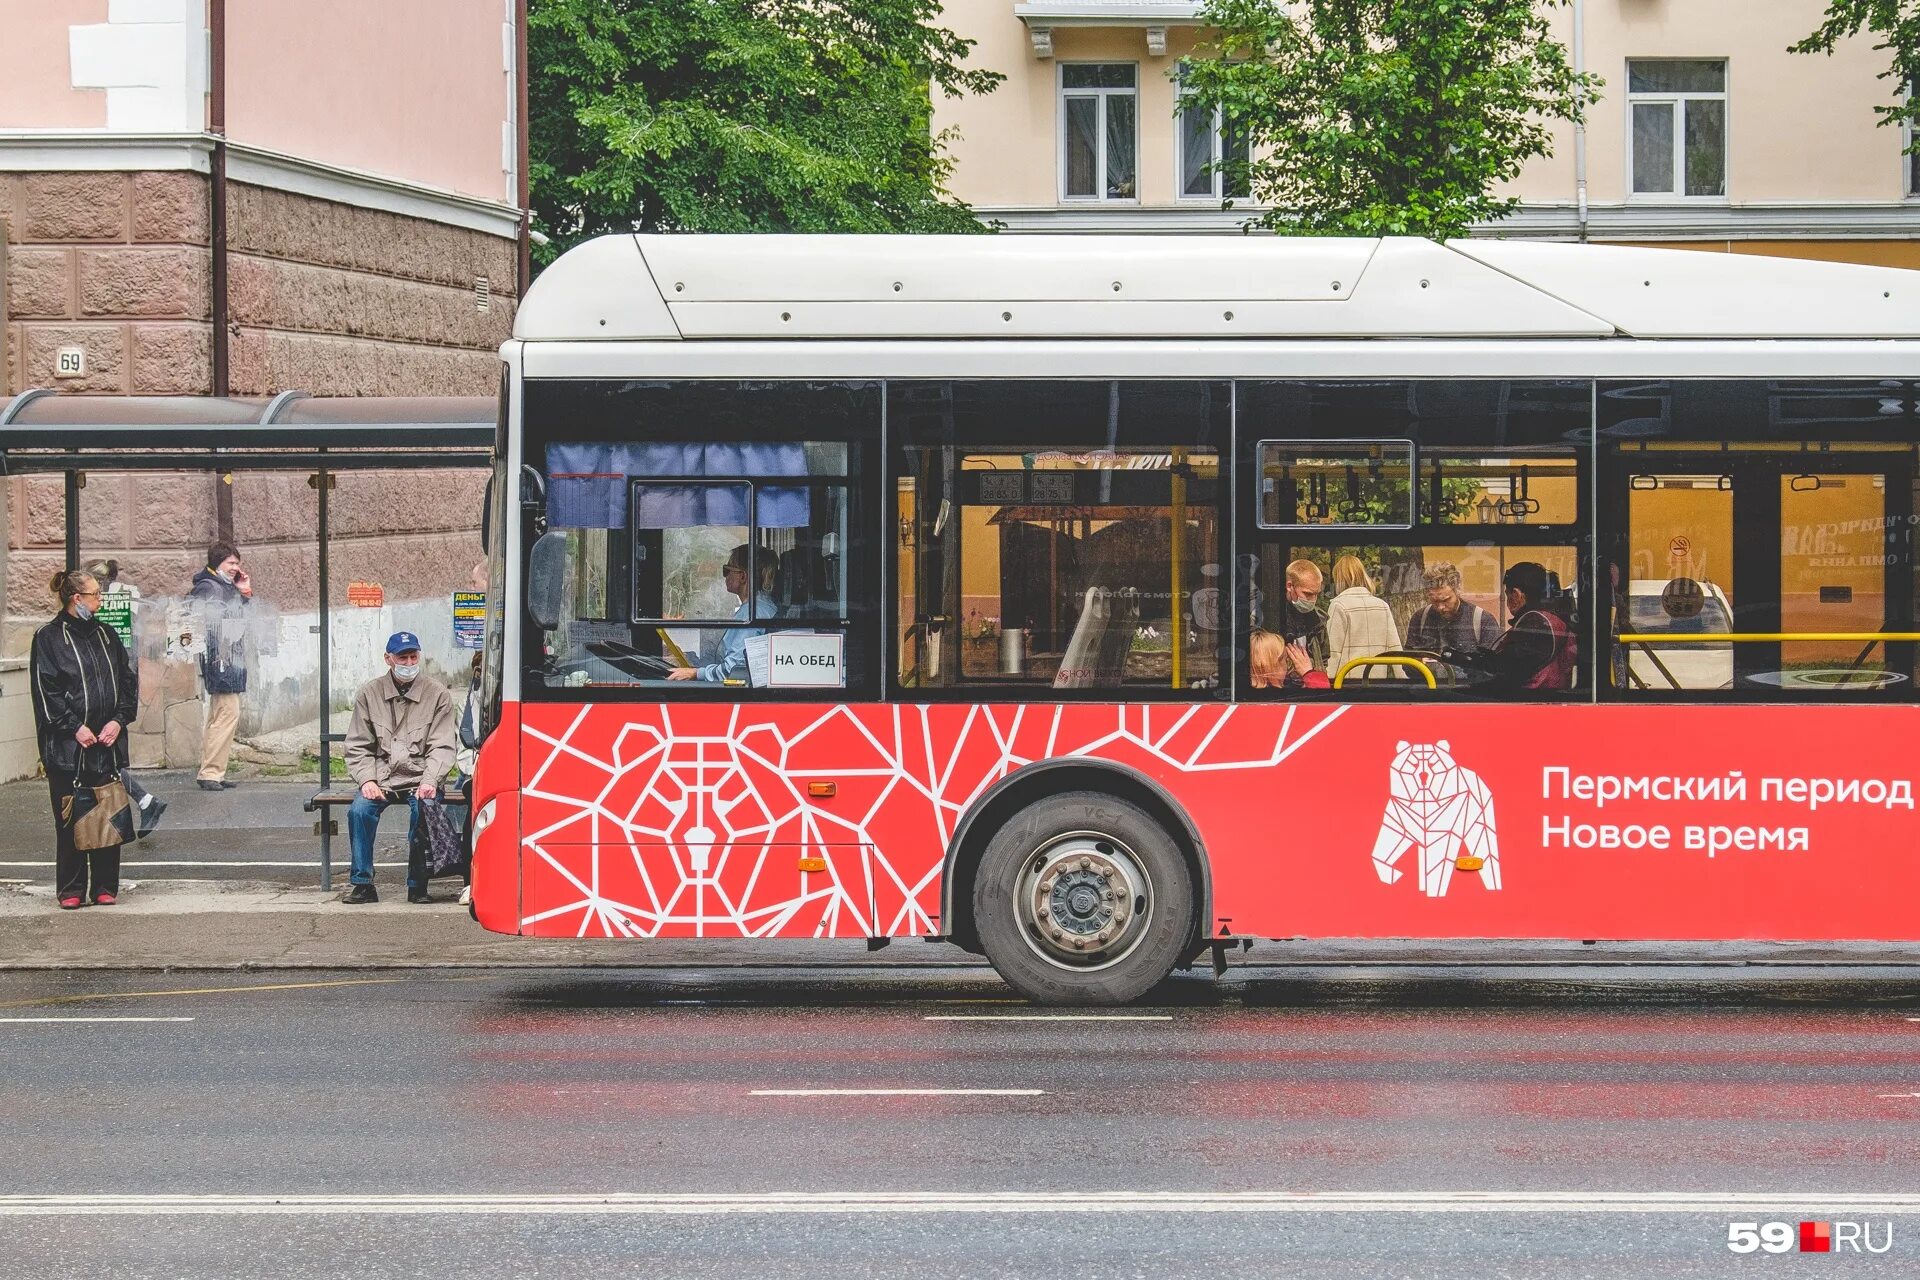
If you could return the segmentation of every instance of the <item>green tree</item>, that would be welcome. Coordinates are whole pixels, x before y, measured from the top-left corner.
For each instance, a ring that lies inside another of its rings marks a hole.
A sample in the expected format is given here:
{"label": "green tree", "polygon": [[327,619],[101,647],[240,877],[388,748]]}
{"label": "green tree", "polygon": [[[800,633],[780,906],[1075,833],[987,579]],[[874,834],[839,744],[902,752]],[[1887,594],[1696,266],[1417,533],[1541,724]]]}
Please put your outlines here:
{"label": "green tree", "polygon": [[1248,224],[1296,234],[1458,236],[1473,222],[1504,217],[1519,201],[1493,195],[1495,184],[1514,178],[1527,160],[1552,154],[1551,120],[1580,121],[1603,81],[1572,70],[1565,48],[1553,39],[1548,19],[1534,0],[1207,0],[1200,16],[1215,32],[1180,68],[1187,103],[1220,108],[1228,125],[1250,140],[1250,153],[1223,166],[1253,198],[1271,207]]}
{"label": "green tree", "polygon": [[[1789,51],[1802,54],[1823,53],[1831,56],[1840,41],[1868,31],[1881,39],[1873,47],[1888,54],[1888,68],[1877,75],[1880,79],[1893,81],[1892,104],[1876,106],[1880,126],[1920,123],[1920,103],[1906,93],[1907,87],[1920,79],[1920,0],[1832,0],[1820,27],[1804,39],[1789,47]],[[1920,151],[1920,134],[1909,148],[1908,152]]]}
{"label": "green tree", "polygon": [[982,230],[969,209],[946,193],[948,136],[931,130],[931,85],[954,94],[990,92],[1003,76],[962,65],[972,44],[935,25],[935,0],[535,0],[529,14],[530,180],[536,227],[552,240],[541,252],[545,261],[587,236],[618,230],[726,232],[958,232]]}

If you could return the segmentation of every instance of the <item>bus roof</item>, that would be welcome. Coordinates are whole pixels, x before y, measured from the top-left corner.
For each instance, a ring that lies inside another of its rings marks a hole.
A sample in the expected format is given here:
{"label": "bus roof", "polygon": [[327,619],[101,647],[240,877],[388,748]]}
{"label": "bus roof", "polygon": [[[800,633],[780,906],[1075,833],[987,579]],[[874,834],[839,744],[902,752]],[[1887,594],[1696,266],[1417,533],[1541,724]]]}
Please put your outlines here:
{"label": "bus roof", "polygon": [[596,238],[567,252],[540,275],[518,309],[513,336],[524,341],[863,339],[1605,338],[1672,339],[1920,338],[1920,272],[1745,254],[1497,240],[1122,236],[729,236],[617,234]]}

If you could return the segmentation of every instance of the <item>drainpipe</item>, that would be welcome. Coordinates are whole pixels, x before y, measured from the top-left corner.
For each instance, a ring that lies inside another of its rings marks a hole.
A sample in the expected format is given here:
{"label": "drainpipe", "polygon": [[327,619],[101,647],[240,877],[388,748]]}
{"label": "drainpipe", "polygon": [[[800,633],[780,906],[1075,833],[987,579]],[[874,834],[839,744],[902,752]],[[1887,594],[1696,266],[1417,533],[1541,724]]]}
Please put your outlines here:
{"label": "drainpipe", "polygon": [[515,126],[517,154],[515,158],[516,200],[521,212],[518,246],[518,274],[516,298],[523,300],[531,282],[531,227],[529,169],[529,125],[528,0],[517,0],[515,18],[516,38],[515,81]]}
{"label": "drainpipe", "polygon": [[226,93],[225,74],[226,0],[209,0],[209,24],[210,34],[208,131],[212,139],[209,176],[211,280],[211,391],[216,397],[229,395],[228,270],[227,256]]}
{"label": "drainpipe", "polygon": [[[1580,220],[1580,244],[1586,244],[1586,119],[1581,119],[1572,129],[1572,197],[1574,201],[1574,211]],[[1586,74],[1586,11],[1579,0],[1572,0],[1572,70],[1576,76]]]}
{"label": "drainpipe", "polygon": [[[212,138],[209,178],[210,212],[209,239],[210,255],[211,393],[220,398],[230,394],[230,360],[228,260],[228,218],[226,110],[226,0],[208,0],[209,42],[209,86],[208,131]],[[216,471],[212,477],[216,536],[227,543],[233,541],[234,523],[230,473]]]}

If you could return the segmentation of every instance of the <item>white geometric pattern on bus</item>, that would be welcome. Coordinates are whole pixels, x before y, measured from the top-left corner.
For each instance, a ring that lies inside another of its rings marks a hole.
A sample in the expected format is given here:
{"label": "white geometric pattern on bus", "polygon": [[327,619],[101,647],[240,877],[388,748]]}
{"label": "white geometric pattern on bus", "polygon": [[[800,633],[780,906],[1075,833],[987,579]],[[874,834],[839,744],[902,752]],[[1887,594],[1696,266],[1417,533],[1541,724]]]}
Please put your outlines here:
{"label": "white geometric pattern on bus", "polygon": [[[938,879],[947,838],[978,796],[1017,768],[1046,757],[1110,758],[1188,772],[1270,769],[1304,747],[1347,708],[1287,708],[1274,729],[1254,735],[1228,733],[1239,706],[971,706],[956,733],[934,725],[959,709],[921,706],[790,707],[750,718],[736,707],[715,734],[713,708],[658,707],[618,730],[608,759],[578,745],[594,716],[633,717],[627,707],[584,707],[558,736],[525,726],[522,747],[531,770],[522,795],[564,815],[523,836],[525,854],[570,885],[571,900],[526,915],[522,927],[564,919],[576,936],[649,937],[675,925],[705,936],[777,936],[802,913],[815,922],[805,936],[908,936],[936,931],[922,900]],[[797,853],[824,855],[828,869],[778,890]],[[806,794],[807,778],[834,778],[839,797],[822,802]],[[635,891],[622,896],[608,886],[623,877]]]}
{"label": "white geometric pattern on bus", "polygon": [[1432,744],[1411,744],[1400,740],[1389,773],[1389,798],[1372,855],[1376,871],[1384,884],[1395,884],[1403,874],[1396,866],[1409,849],[1419,846],[1419,889],[1428,897],[1445,897],[1460,858],[1472,859],[1463,870],[1477,872],[1485,889],[1501,889],[1497,829],[1491,792],[1475,773],[1455,763],[1446,739]]}

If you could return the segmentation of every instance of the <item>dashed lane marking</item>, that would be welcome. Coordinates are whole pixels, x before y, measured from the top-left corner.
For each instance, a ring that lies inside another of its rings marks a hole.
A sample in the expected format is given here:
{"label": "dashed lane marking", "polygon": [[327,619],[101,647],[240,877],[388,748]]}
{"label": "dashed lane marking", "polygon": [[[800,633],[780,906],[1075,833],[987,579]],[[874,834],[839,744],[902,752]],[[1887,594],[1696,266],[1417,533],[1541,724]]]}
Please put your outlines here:
{"label": "dashed lane marking", "polygon": [[190,1023],[196,1020],[190,1016],[162,1017],[114,1016],[74,1016],[70,1017],[0,1017],[0,1024],[18,1025],[23,1024],[44,1024],[159,1023]]}
{"label": "dashed lane marking", "polygon": [[988,1015],[924,1015],[923,1020],[932,1022],[1171,1022],[1172,1015],[1114,1014],[992,1014]]}
{"label": "dashed lane marking", "polygon": [[1038,1089],[1000,1088],[820,1088],[816,1089],[756,1089],[750,1091],[750,1096],[763,1097],[854,1097],[877,1096],[885,1097],[990,1096],[1024,1097],[1043,1096],[1046,1091]]}
{"label": "dashed lane marking", "polygon": [[[0,1002],[0,1009],[47,1007],[85,1001],[174,997],[296,990],[369,985],[387,985],[418,982],[422,980],[418,975],[405,976],[203,988],[121,992],[104,992],[57,996]],[[437,980],[456,981],[460,978],[441,978]]]}
{"label": "dashed lane marking", "polygon": [[1900,1215],[1920,1213],[1920,1195],[1802,1191],[1778,1192],[1273,1192],[852,1192],[737,1194],[306,1194],[0,1195],[0,1217],[58,1216],[447,1215],[613,1215],[980,1214],[1073,1214],[1094,1215],[1186,1213],[1295,1214],[1357,1213],[1434,1214],[1782,1214],[1787,1216]]}

